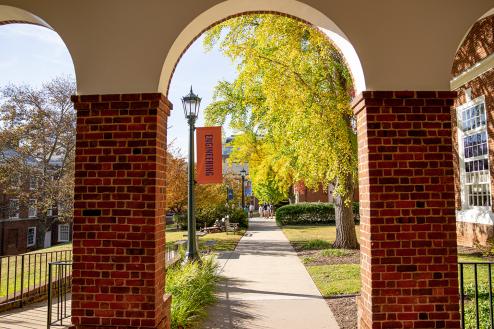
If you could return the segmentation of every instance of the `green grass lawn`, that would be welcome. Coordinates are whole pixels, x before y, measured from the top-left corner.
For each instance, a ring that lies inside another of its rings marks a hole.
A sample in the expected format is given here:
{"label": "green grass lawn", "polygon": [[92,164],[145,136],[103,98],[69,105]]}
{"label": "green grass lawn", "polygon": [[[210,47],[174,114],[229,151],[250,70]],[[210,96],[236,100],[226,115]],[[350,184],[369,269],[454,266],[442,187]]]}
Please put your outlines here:
{"label": "green grass lawn", "polygon": [[313,280],[323,296],[326,297],[337,295],[356,294],[360,293],[360,268],[359,264],[340,264],[336,265],[324,265],[308,266],[307,269]]}
{"label": "green grass lawn", "polygon": [[[312,256],[304,256],[302,260],[316,285],[324,297],[346,294],[358,294],[360,291],[360,264],[354,264],[309,265],[316,259]],[[335,240],[336,234],[336,227],[333,225],[321,225],[301,226],[291,225],[282,227],[283,231],[297,251],[316,250],[320,250],[321,256],[344,257],[350,252],[344,250],[327,248]],[[472,289],[474,282],[474,270],[473,265],[464,265],[464,281],[467,295],[474,294]],[[477,276],[479,287],[488,287],[488,271],[487,266],[478,266]],[[459,254],[459,261],[468,262],[486,262],[485,258],[478,256]],[[491,273],[494,281],[494,265]],[[359,227],[356,225],[357,237],[359,233]]]}
{"label": "green grass lawn", "polygon": [[7,257],[1,257],[0,266],[0,297],[11,296],[15,293],[20,293],[22,287],[25,292],[37,287],[43,287],[48,280],[48,263],[56,261],[72,260],[71,256],[72,244],[64,244],[48,248],[42,249],[20,255]]}
{"label": "green grass lawn", "polygon": [[[33,288],[34,284],[37,287],[42,286],[47,282],[48,272],[48,263],[52,261],[63,260],[72,260],[71,253],[65,251],[72,251],[72,244],[68,243],[38,250],[24,254],[24,274],[23,287],[26,293],[29,287]],[[0,300],[7,295],[12,296],[14,293],[19,294],[21,290],[22,260],[22,255],[9,257],[1,257],[0,268]],[[238,242],[245,232],[245,230],[241,230],[235,234],[231,233],[213,233],[199,238],[199,248],[203,248],[212,251],[227,251],[234,250]],[[172,245],[179,240],[185,240],[186,231],[180,231],[166,230],[166,237],[167,245]]]}
{"label": "green grass lawn", "polygon": [[[211,233],[198,238],[199,248],[203,248],[208,249],[212,251],[230,251],[234,250],[238,242],[246,231],[242,229],[238,232],[236,234],[223,232],[221,233]],[[172,245],[176,242],[181,240],[185,240],[188,238],[184,235],[188,232],[186,231],[166,231],[166,241],[167,245]]]}
{"label": "green grass lawn", "polygon": [[[336,226],[332,225],[288,225],[281,227],[284,233],[292,244],[297,250],[304,249],[309,249],[305,247],[311,244],[315,244],[313,240],[318,240],[325,241],[328,243],[333,243],[336,237]],[[356,227],[357,239],[359,236],[359,227],[357,224]],[[324,249],[329,248],[326,246],[320,249]]]}

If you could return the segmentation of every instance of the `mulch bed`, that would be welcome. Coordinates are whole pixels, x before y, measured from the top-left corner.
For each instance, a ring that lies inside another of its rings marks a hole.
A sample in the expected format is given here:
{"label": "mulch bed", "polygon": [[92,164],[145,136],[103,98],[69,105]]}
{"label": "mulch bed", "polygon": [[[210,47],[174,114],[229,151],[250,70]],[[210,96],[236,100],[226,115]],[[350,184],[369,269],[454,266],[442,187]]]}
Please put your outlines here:
{"label": "mulch bed", "polygon": [[357,306],[356,302],[355,297],[336,297],[334,298],[327,298],[325,299],[329,306],[332,312],[336,319],[340,329],[357,329]]}
{"label": "mulch bed", "polygon": [[[341,329],[357,329],[357,306],[355,296],[337,296],[335,297],[325,298],[325,299],[331,310],[340,328]],[[297,252],[298,256],[303,260],[306,266],[341,264],[360,264],[360,250],[347,250],[348,255],[336,257],[332,256],[328,257],[321,255],[321,250],[299,250]]]}
{"label": "mulch bed", "polygon": [[297,253],[302,260],[307,260],[303,263],[308,266],[321,265],[344,264],[360,264],[360,250],[346,250],[350,254],[346,256],[332,257],[326,257],[322,256],[320,250],[304,250],[302,251],[297,251]]}

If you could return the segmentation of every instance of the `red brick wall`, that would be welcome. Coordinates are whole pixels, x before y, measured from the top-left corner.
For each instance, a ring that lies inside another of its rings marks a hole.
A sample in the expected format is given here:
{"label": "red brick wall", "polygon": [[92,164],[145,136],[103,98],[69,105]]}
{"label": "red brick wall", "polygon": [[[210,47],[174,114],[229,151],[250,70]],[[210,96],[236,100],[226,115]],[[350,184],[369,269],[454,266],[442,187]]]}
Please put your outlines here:
{"label": "red brick wall", "polygon": [[494,52],[494,14],[478,21],[474,24],[462,43],[455,56],[452,71],[453,75],[456,76],[468,69]]}
{"label": "red brick wall", "polygon": [[450,111],[456,92],[412,92],[373,91],[364,93],[353,105],[357,117],[359,156],[359,178],[361,223],[360,228],[362,288],[359,303],[359,324],[361,329],[408,328],[459,328],[456,229],[453,184],[453,167],[451,143],[451,120]]}
{"label": "red brick wall", "polygon": [[96,329],[103,328],[169,328],[169,299],[164,301],[165,266],[164,262],[165,230],[165,177],[166,123],[171,105],[162,94],[125,94],[121,95],[106,95],[74,96],[73,100],[77,113],[77,129],[73,249],[74,261],[73,270],[72,317],[74,328]]}
{"label": "red brick wall", "polygon": [[[455,101],[455,106],[452,110],[453,146],[454,165],[455,173],[456,209],[461,210],[461,183],[459,161],[459,148],[457,132],[457,112],[455,108],[467,102],[465,91],[470,88],[471,90],[471,100],[485,95],[485,102],[487,118],[487,124],[489,156],[489,160],[490,164],[494,163],[494,124],[494,69],[491,69],[457,89],[458,97]],[[453,74],[456,76],[488,56],[494,53],[494,16],[489,16],[475,23],[457,52],[453,66]],[[458,234],[458,243],[464,245],[471,246],[475,243],[485,244],[488,238],[493,237],[493,229],[481,224],[458,222],[457,232]],[[491,181],[491,191],[494,191],[494,169],[492,165],[490,166]]]}
{"label": "red brick wall", "polygon": [[[1,236],[0,242],[2,245],[0,249],[1,252],[0,255],[15,255],[35,250],[36,248],[35,246],[27,247],[27,232],[29,227],[37,227],[37,220],[35,219],[24,219],[20,220],[9,220],[0,222],[0,230]],[[16,245],[10,245],[11,239],[13,238],[9,238],[9,232],[16,229],[17,233]],[[37,234],[39,233],[39,229],[37,228]]]}

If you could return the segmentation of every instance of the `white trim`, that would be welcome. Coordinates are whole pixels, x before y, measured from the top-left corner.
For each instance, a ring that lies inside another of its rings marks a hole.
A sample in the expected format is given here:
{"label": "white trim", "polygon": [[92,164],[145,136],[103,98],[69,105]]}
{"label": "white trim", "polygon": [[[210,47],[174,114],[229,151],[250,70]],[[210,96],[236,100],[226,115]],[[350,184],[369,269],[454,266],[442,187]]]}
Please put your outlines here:
{"label": "white trim", "polygon": [[[59,224],[58,227],[58,239],[57,237],[58,242],[69,242],[70,240],[70,228],[69,224]],[[67,239],[61,239],[62,234],[61,229],[61,227],[67,227],[67,233],[66,231],[67,237]]]}
{"label": "white trim", "polygon": [[[459,162],[460,188],[460,195],[462,211],[467,211],[469,217],[477,213],[474,210],[480,213],[483,213],[482,209],[487,207],[471,207],[468,205],[465,185],[465,162],[463,142],[464,133],[460,127],[463,124],[462,119],[462,114],[463,110],[483,103],[486,116],[486,127],[478,130],[481,131],[485,129],[487,140],[487,159],[489,166],[489,178],[490,176],[490,169],[491,165],[489,157],[490,150],[489,149],[489,134],[487,133],[488,125],[487,108],[485,104],[485,96],[483,95],[473,100],[467,102],[461,105],[456,108],[457,138]],[[492,203],[492,188],[491,184],[488,184],[490,197]],[[468,221],[466,220],[460,220],[457,214],[457,220],[462,221]],[[476,133],[477,131],[473,131],[469,133]]]}
{"label": "white trim", "polygon": [[476,207],[466,210],[460,210],[456,211],[456,218],[458,222],[465,222],[479,224],[494,225],[494,214],[489,207]]}
{"label": "white trim", "polygon": [[28,217],[31,218],[36,218],[37,216],[37,203],[35,199],[29,199],[28,212]]}
{"label": "white trim", "polygon": [[450,82],[450,86],[451,90],[456,90],[481,75],[494,68],[494,53],[477,63],[473,66],[452,79]]}
{"label": "white trim", "polygon": [[[28,227],[27,236],[26,235],[27,241],[26,241],[27,243],[27,247],[35,246],[36,244],[36,235],[37,231],[36,227]],[[33,242],[31,245],[29,242],[29,231],[32,229],[34,229],[33,238]]]}
{"label": "white trim", "polygon": [[[14,199],[9,199],[9,206],[8,210],[9,212],[8,217],[11,219],[19,219],[20,215],[20,208],[19,199],[18,199],[12,198]],[[16,216],[11,216],[11,203],[14,201],[18,202],[17,203],[17,211],[15,215]]]}

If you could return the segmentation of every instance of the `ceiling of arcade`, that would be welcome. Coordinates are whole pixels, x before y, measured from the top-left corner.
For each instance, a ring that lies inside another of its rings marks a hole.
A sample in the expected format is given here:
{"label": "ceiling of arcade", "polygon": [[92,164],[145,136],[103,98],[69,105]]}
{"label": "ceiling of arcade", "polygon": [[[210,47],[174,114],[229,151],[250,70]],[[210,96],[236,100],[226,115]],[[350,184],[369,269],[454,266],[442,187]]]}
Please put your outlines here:
{"label": "ceiling of arcade", "polygon": [[276,11],[296,16],[328,29],[352,44],[361,62],[367,89],[378,90],[433,90],[448,89],[452,62],[457,48],[472,24],[494,6],[494,0],[410,0],[406,1],[384,0],[375,1],[361,0],[231,0],[223,2],[216,0],[148,0],[144,1],[130,0],[63,0],[0,0],[0,21],[27,21],[49,26],[59,33],[71,53],[76,70],[79,94],[128,93],[166,91],[175,62],[190,41],[199,33],[215,22],[228,16],[247,11]]}

